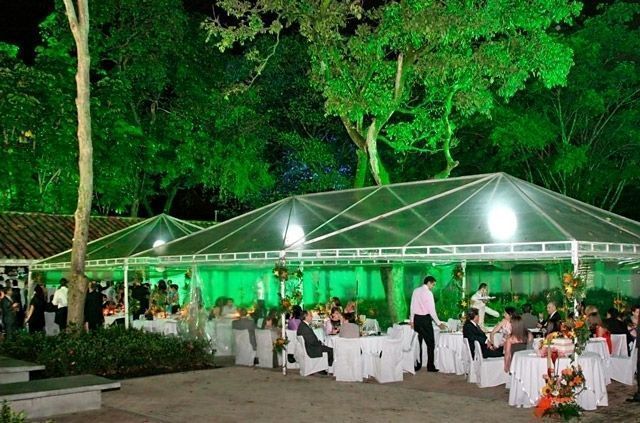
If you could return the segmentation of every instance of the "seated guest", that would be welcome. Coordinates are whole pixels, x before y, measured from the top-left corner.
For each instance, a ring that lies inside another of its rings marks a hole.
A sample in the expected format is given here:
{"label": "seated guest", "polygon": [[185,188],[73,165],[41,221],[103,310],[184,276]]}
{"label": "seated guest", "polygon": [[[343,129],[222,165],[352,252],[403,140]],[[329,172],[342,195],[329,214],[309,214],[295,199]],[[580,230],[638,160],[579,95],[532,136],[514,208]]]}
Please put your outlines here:
{"label": "seated guest", "polygon": [[472,356],[475,355],[475,341],[480,342],[482,355],[484,358],[493,357],[499,357],[503,356],[503,347],[496,348],[487,338],[485,334],[479,326],[479,311],[475,308],[470,308],[467,313],[467,319],[463,326],[463,337],[468,340],[469,345]]}
{"label": "seated guest", "polygon": [[522,318],[516,315],[511,318],[511,332],[504,342],[504,371],[509,374],[511,361],[514,353],[526,349],[528,342],[532,339],[532,335],[528,331]]}
{"label": "seated guest", "polygon": [[301,322],[302,308],[298,305],[294,305],[292,308],[292,312],[287,324],[287,329],[297,331],[298,328]]}
{"label": "seated guest", "polygon": [[226,298],[224,297],[218,297],[215,301],[213,306],[210,310],[209,315],[209,319],[216,319],[222,317],[222,307],[223,309],[225,302],[226,304]]}
{"label": "seated guest", "polygon": [[277,325],[277,320],[274,316],[268,315],[264,318],[262,325],[262,329],[269,330],[271,334],[272,341],[274,341],[281,336],[281,329]]}
{"label": "seated guest", "polygon": [[332,309],[335,307],[336,307],[341,311],[342,311],[342,307],[340,299],[337,297],[332,297],[327,305],[327,308],[331,310]]}
{"label": "seated guest", "polygon": [[620,318],[619,313],[617,309],[612,307],[607,312],[606,318],[603,322],[604,326],[608,329],[611,334],[627,334],[627,327],[624,322]]}
{"label": "seated guest", "polygon": [[354,301],[349,301],[345,307],[343,311],[344,314],[350,314],[348,313],[355,314],[356,312],[356,302]]}
{"label": "seated guest", "polygon": [[[494,327],[490,334],[489,338],[491,343],[498,347],[503,345],[506,338],[510,335],[511,331],[511,318],[516,312],[514,307],[509,306],[504,309],[503,318],[499,324]],[[498,332],[502,335],[497,343],[495,339]]]}
{"label": "seated guest", "polygon": [[631,307],[631,312],[628,319],[625,322],[627,326],[627,343],[630,344],[637,339],[637,332],[638,322],[640,314],[640,305],[636,304]]}
{"label": "seated guest", "polygon": [[232,298],[227,298],[226,300],[226,304],[222,307],[221,314],[222,317],[234,317],[237,315],[237,311]]}
{"label": "seated guest", "polygon": [[547,305],[547,309],[548,315],[547,319],[540,321],[539,325],[544,333],[545,337],[552,333],[560,331],[560,326],[562,319],[558,311],[557,310],[557,306],[555,302],[551,301]]}
{"label": "seated guest", "polygon": [[532,305],[528,303],[523,305],[521,318],[524,325],[527,330],[531,329],[535,329],[537,327],[538,319],[532,313]]}
{"label": "seated guest", "polygon": [[340,327],[342,316],[339,307],[332,307],[330,316],[325,319],[324,328],[325,333],[327,336],[332,335],[337,335],[340,331]]}
{"label": "seated guest", "polygon": [[255,331],[256,327],[255,323],[253,319],[249,318],[246,308],[239,308],[238,311],[240,317],[237,319],[232,321],[232,329],[241,330],[248,330],[249,334],[250,342],[254,350],[256,350],[256,342]]}
{"label": "seated guest", "polygon": [[589,327],[592,333],[595,337],[604,338],[608,348],[610,354],[612,349],[611,333],[603,324],[602,320],[597,312],[592,312],[588,317],[588,321]]}
{"label": "seated guest", "polygon": [[178,293],[179,285],[171,283],[168,286],[166,302],[169,310],[171,314],[177,313],[179,309],[179,291]]}
{"label": "seated guest", "polygon": [[320,358],[325,351],[328,356],[328,363],[330,367],[333,363],[333,349],[322,344],[318,339],[310,325],[313,319],[311,311],[306,310],[302,310],[302,321],[297,330],[297,335],[303,337],[307,354],[310,358]]}
{"label": "seated guest", "polygon": [[344,338],[360,338],[360,328],[355,322],[355,313],[343,313],[342,318],[339,335],[339,337]]}

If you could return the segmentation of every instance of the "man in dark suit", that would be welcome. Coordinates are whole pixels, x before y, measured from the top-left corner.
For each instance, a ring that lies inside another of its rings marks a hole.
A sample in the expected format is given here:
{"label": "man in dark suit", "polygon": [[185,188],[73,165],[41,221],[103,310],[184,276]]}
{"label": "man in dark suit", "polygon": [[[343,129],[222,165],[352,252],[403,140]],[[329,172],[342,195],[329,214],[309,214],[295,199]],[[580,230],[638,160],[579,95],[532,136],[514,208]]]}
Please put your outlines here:
{"label": "man in dark suit", "polygon": [[554,301],[550,301],[547,305],[548,318],[540,323],[542,329],[546,336],[551,333],[560,331],[560,327],[562,319],[560,315],[557,310],[557,306]]}
{"label": "man in dark suit", "polygon": [[248,317],[248,314],[246,308],[239,308],[238,311],[240,318],[232,321],[232,329],[239,330],[248,330],[250,342],[254,350],[256,350],[256,339],[255,332],[256,326],[254,320]]}
{"label": "man in dark suit", "polygon": [[607,318],[602,321],[607,330],[608,329],[611,334],[622,334],[626,335],[628,333],[626,324],[619,319],[619,313],[617,309],[612,307],[607,312]]}
{"label": "man in dark suit", "polygon": [[86,326],[89,331],[93,331],[102,326],[104,319],[102,311],[102,294],[97,289],[97,282],[91,282],[89,286],[89,291],[86,296],[84,314]]}
{"label": "man in dark suit", "polygon": [[304,338],[306,352],[310,358],[320,358],[325,351],[328,356],[328,363],[330,367],[333,362],[333,349],[322,344],[317,337],[310,326],[313,318],[311,312],[303,309],[302,314],[302,321],[299,326],[296,334]]}
{"label": "man in dark suit", "polygon": [[468,340],[469,345],[472,356],[475,354],[475,341],[479,341],[482,351],[482,355],[484,358],[495,357],[500,357],[504,356],[502,347],[497,348],[488,340],[486,335],[479,326],[479,311],[475,308],[470,308],[467,313],[467,319],[463,326],[463,337]]}

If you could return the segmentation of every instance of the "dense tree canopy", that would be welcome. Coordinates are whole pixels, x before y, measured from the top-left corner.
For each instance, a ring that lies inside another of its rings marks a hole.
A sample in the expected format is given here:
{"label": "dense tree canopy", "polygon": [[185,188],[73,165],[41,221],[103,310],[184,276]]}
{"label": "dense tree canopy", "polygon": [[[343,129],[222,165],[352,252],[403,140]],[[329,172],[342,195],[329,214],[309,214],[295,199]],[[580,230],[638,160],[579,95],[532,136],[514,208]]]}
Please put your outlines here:
{"label": "dense tree canopy", "polygon": [[[215,19],[208,22],[208,29],[222,51],[253,39],[260,34],[274,34],[277,38],[284,28],[293,28],[306,39],[311,55],[311,76],[325,97],[326,113],[339,117],[357,148],[359,162],[355,185],[363,185],[367,162],[376,184],[388,183],[390,179],[379,153],[379,140],[396,152],[418,151],[424,153],[444,152],[446,163],[440,175],[446,177],[458,163],[453,157],[452,148],[458,141],[455,136],[456,120],[476,113],[489,114],[496,96],[508,98],[517,92],[532,75],[538,76],[548,88],[563,83],[571,63],[571,51],[546,32],[554,25],[570,22],[580,9],[579,3],[565,0],[511,1],[457,1],[413,0],[385,2],[378,6],[363,8],[360,2],[299,0],[284,2],[277,0],[261,0],[254,2],[225,0],[218,3],[229,16],[228,22]],[[261,57],[252,49],[248,58],[259,61],[258,73],[269,55]]]}

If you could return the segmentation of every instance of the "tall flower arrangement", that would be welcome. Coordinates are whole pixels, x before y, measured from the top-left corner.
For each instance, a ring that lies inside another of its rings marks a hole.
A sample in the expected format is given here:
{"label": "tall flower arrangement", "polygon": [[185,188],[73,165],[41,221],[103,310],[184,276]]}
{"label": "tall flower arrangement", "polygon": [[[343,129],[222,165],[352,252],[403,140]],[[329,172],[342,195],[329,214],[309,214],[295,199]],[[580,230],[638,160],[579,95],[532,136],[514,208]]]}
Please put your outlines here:
{"label": "tall flower arrangement", "polygon": [[302,288],[304,272],[300,267],[291,273],[286,265],[286,261],[283,259],[279,259],[276,263],[273,270],[273,276],[285,285],[284,296],[281,296],[280,302],[281,310],[285,312],[289,311],[293,305],[298,305],[302,303]]}

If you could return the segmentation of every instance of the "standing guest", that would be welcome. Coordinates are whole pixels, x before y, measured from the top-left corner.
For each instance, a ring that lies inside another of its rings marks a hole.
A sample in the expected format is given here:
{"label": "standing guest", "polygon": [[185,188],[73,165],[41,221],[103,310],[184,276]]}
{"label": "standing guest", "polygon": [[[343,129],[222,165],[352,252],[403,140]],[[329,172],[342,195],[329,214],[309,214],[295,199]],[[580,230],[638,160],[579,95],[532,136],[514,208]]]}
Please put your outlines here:
{"label": "standing guest", "polygon": [[330,316],[325,319],[324,328],[325,335],[329,336],[330,335],[337,335],[340,331],[340,326],[342,318],[342,315],[338,307],[332,307]]}
{"label": "standing guest", "polygon": [[470,299],[471,307],[476,308],[479,312],[479,325],[484,328],[485,314],[488,314],[494,317],[499,317],[499,313],[486,305],[487,301],[491,298],[488,292],[488,288],[486,283],[480,283],[478,290]]}
{"label": "standing guest", "polygon": [[86,296],[84,313],[85,323],[85,328],[89,331],[95,330],[102,326],[104,319],[102,308],[102,294],[98,290],[98,285],[95,281],[90,283],[89,287],[89,291]]}
{"label": "standing guest", "polygon": [[526,349],[528,342],[532,339],[532,335],[528,331],[522,318],[516,315],[511,318],[511,333],[504,343],[504,371],[509,374],[510,370],[510,367],[513,355],[516,352]]}
{"label": "standing guest", "polygon": [[475,341],[478,341],[481,347],[481,353],[484,358],[495,357],[499,357],[503,356],[503,347],[496,348],[486,336],[479,325],[479,311],[472,307],[467,313],[467,319],[463,326],[463,337],[468,340],[470,351],[473,357],[475,354]]}
{"label": "standing guest", "polygon": [[322,344],[317,337],[310,325],[312,321],[313,317],[311,312],[307,310],[302,310],[302,321],[297,330],[297,336],[301,336],[304,338],[304,342],[307,355],[311,358],[320,358],[326,352],[328,356],[328,364],[330,367],[333,363],[333,349]]}
{"label": "standing guest", "polygon": [[523,305],[521,319],[524,325],[527,330],[532,329],[536,329],[537,327],[538,321],[537,317],[533,315],[532,310],[532,305],[528,303]]}
{"label": "standing guest", "polygon": [[630,344],[637,339],[638,328],[637,330],[640,314],[640,305],[636,304],[631,307],[631,312],[627,321],[626,320],[627,328],[627,343]]}
{"label": "standing guest", "polygon": [[137,301],[139,305],[137,310],[133,310],[133,319],[136,320],[138,319],[140,315],[144,315],[148,308],[149,303],[149,299],[148,292],[138,279],[134,279],[132,288],[131,293],[131,297]]}
{"label": "standing guest", "polygon": [[[637,390],[635,394],[631,398],[627,399],[627,402],[636,402],[636,403],[640,402],[640,351],[638,351],[637,356],[636,370],[637,386]],[[635,316],[635,322],[632,330],[637,334],[640,327],[638,323],[638,319],[640,314],[640,305],[634,305],[632,308],[632,320]],[[637,348],[639,347],[638,343],[637,341],[635,347]]]}
{"label": "standing guest", "polygon": [[355,322],[355,313],[343,313],[342,318],[340,329],[339,338],[360,338],[360,328]]}
{"label": "standing guest", "polygon": [[12,288],[8,287],[4,289],[0,288],[0,310],[2,317],[2,324],[7,338],[11,338],[16,330],[16,316],[17,304],[13,302],[12,297]]}
{"label": "standing guest", "polygon": [[246,308],[239,308],[238,310],[239,318],[232,321],[232,329],[239,330],[248,330],[250,342],[254,350],[256,350],[256,338],[255,333],[256,325],[253,319],[249,318]]}
{"label": "standing guest", "polygon": [[302,308],[298,305],[293,305],[292,310],[292,312],[287,324],[287,329],[290,330],[297,331],[298,328],[301,322],[302,310]]}
{"label": "standing guest", "polygon": [[67,326],[68,310],[68,288],[67,286],[68,282],[64,277],[60,281],[60,286],[55,292],[53,297],[52,304],[57,308],[54,321],[59,327],[61,331],[65,330]]}
{"label": "standing guest", "polygon": [[178,290],[179,288],[177,284],[169,284],[168,286],[167,297],[166,302],[170,313],[173,314],[177,313],[179,309],[179,295]]}
{"label": "standing guest", "polygon": [[538,325],[541,327],[545,337],[554,332],[560,331],[561,317],[557,310],[556,302],[550,301],[547,305],[547,309],[548,315],[547,319],[541,321]]}
{"label": "standing guest", "polygon": [[17,308],[16,315],[16,328],[22,328],[23,326],[25,316],[23,304],[26,302],[23,298],[19,285],[18,280],[14,279],[12,281],[12,299]]}
{"label": "standing guest", "polygon": [[415,289],[412,294],[410,310],[411,324],[412,328],[418,333],[418,340],[420,347],[420,354],[418,363],[415,368],[417,372],[422,366],[422,346],[423,340],[426,342],[428,355],[427,371],[432,372],[439,372],[434,363],[435,340],[432,323],[434,322],[443,329],[447,327],[438,318],[436,310],[434,297],[432,291],[436,283],[436,279],[431,275],[424,277],[423,285]]}
{"label": "standing guest", "polygon": [[40,284],[37,284],[34,289],[34,293],[29,305],[25,320],[29,327],[29,333],[44,332],[45,328],[45,315],[46,299],[43,288]]}

